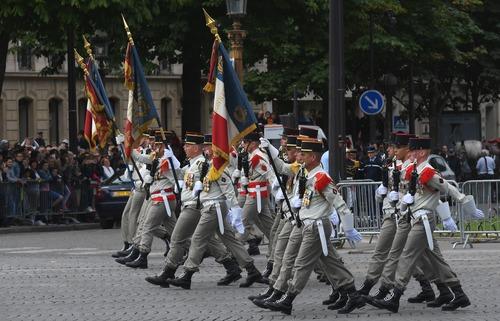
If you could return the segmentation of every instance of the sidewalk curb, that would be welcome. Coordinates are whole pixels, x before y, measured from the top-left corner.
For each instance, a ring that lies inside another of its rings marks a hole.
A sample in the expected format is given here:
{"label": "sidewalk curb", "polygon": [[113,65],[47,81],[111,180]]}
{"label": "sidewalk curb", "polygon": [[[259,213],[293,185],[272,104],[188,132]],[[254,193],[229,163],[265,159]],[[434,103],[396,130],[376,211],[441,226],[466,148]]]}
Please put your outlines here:
{"label": "sidewalk curb", "polygon": [[22,233],[43,232],[51,232],[64,231],[79,230],[100,229],[100,223],[81,223],[79,224],[56,225],[36,226],[17,226],[4,228],[0,228],[0,234]]}

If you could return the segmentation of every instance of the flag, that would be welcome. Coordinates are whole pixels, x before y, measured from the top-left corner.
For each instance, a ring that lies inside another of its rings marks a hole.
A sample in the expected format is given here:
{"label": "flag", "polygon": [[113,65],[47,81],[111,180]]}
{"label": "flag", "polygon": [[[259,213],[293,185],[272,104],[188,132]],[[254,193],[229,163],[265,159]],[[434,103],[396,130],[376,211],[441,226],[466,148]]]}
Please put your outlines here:
{"label": "flag", "polygon": [[96,85],[90,76],[86,74],[85,77],[85,89],[88,100],[88,107],[90,104],[90,111],[92,115],[93,120],[95,124],[97,140],[101,148],[104,148],[111,134],[111,128],[106,111],[106,106],[104,102],[102,97],[99,92]]}
{"label": "flag", "polygon": [[[137,51],[133,43],[129,42],[127,48],[124,64],[125,84],[129,91],[129,96],[127,112],[127,117],[125,121],[124,131],[125,137],[125,155],[130,158],[133,143],[153,124],[159,119],[144,73]],[[155,125],[160,125],[156,123]]]}
{"label": "flag", "polygon": [[217,180],[223,172],[229,161],[229,153],[232,146],[236,145],[238,141],[248,134],[256,129],[256,117],[237,76],[228,54],[222,43],[217,42],[217,64],[215,67],[215,83],[214,106],[214,113],[212,119],[212,148],[214,152],[213,162],[207,177],[211,181]]}
{"label": "flag", "polygon": [[104,107],[104,111],[106,115],[110,121],[115,119],[114,111],[113,110],[101,77],[99,73],[98,67],[95,62],[95,60],[91,57],[89,57],[86,64],[89,75],[92,79],[95,86],[96,91],[102,102]]}
{"label": "flag", "polygon": [[94,152],[96,148],[96,140],[97,133],[95,123],[93,119],[92,110],[90,100],[87,100],[87,105],[85,121],[84,126],[84,137],[88,143],[89,145],[90,151]]}

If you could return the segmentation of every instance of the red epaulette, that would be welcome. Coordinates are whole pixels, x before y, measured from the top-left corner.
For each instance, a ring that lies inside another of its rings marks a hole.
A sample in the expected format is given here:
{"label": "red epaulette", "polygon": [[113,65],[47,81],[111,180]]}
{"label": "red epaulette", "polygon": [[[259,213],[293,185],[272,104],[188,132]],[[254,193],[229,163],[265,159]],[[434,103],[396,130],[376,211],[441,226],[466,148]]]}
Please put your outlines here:
{"label": "red epaulette", "polygon": [[420,184],[425,185],[429,182],[436,173],[435,169],[430,167],[425,167],[419,175],[419,180]]}
{"label": "red epaulette", "polygon": [[251,167],[254,168],[258,165],[259,161],[263,158],[260,155],[256,154],[251,158],[250,163]]}
{"label": "red epaulette", "polygon": [[160,171],[161,173],[166,172],[169,168],[169,163],[168,159],[162,159],[159,165],[160,169]]}
{"label": "red epaulette", "polygon": [[333,181],[330,177],[326,172],[320,172],[314,175],[315,179],[314,187],[317,191],[321,191]]}
{"label": "red epaulette", "polygon": [[413,171],[414,165],[413,163],[411,164],[410,165],[406,167],[405,172],[405,180],[408,181],[411,179],[411,175]]}

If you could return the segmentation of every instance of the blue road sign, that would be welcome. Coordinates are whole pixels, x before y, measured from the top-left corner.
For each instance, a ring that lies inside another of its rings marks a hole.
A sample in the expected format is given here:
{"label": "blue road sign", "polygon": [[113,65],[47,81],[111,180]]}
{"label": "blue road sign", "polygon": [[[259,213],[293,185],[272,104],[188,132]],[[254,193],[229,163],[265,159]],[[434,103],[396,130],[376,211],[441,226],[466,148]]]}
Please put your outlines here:
{"label": "blue road sign", "polygon": [[370,115],[375,115],[381,112],[385,105],[385,100],[383,95],[379,91],[375,90],[368,90],[363,92],[359,99],[359,107],[365,114]]}

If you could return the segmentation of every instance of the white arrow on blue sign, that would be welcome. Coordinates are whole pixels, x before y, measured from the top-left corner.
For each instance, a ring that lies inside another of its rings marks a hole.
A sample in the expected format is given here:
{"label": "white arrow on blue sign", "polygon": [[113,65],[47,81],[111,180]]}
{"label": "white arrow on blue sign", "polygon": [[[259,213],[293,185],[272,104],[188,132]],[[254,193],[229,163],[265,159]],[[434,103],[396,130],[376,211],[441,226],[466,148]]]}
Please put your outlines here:
{"label": "white arrow on blue sign", "polygon": [[359,107],[365,114],[370,115],[375,115],[381,112],[385,105],[385,99],[383,95],[379,91],[375,90],[367,90],[360,95],[359,102]]}

